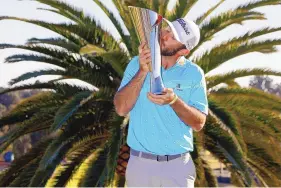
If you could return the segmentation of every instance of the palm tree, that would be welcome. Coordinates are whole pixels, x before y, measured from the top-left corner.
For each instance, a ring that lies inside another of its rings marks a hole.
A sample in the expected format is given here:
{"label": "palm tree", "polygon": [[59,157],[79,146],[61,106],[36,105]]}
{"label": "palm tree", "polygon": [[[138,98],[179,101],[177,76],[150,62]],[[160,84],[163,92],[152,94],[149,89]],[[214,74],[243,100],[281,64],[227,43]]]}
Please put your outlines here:
{"label": "palm tree", "polygon": [[[132,4],[136,6],[152,9],[170,20],[185,16],[198,0],[179,0],[173,10],[167,11],[168,1],[135,1],[113,0],[130,35],[124,34],[121,25],[114,15],[99,0],[94,0],[108,16],[120,34],[122,41],[116,41],[111,35],[98,25],[94,19],[85,15],[82,11],[66,3],[54,0],[35,0],[41,3],[52,7],[52,9],[43,9],[66,17],[74,22],[57,24],[14,17],[1,16],[0,20],[17,20],[37,25],[61,34],[61,38],[29,39],[26,45],[20,45],[0,44],[1,49],[14,48],[30,50],[32,54],[17,54],[6,58],[6,63],[14,63],[22,61],[32,61],[43,62],[58,66],[58,69],[40,70],[24,74],[10,81],[11,85],[30,78],[45,75],[59,75],[60,77],[44,83],[25,84],[7,89],[0,93],[4,93],[26,89],[50,89],[22,102],[11,113],[0,119],[0,125],[16,124],[16,128],[0,139],[0,151],[2,151],[19,137],[28,133],[44,130],[48,130],[48,134],[26,154],[13,162],[9,168],[1,174],[0,186],[124,186],[124,172],[129,155],[128,150],[125,143],[129,116],[120,117],[114,112],[113,97],[120,84],[126,65],[133,56],[138,55],[137,48],[139,44],[126,6]],[[274,96],[255,89],[240,88],[233,79],[250,75],[272,75],[281,76],[280,72],[264,69],[255,69],[235,70],[225,74],[206,77],[208,90],[209,112],[206,124],[203,130],[194,134],[194,142],[195,146],[192,156],[195,162],[197,170],[196,186],[217,186],[217,181],[208,165],[207,161],[202,158],[202,151],[208,150],[227,167],[231,174],[232,183],[239,186],[276,186],[281,184],[280,140],[281,124],[280,114],[281,106],[281,99]],[[276,45],[281,45],[281,39],[258,41],[252,40],[257,37],[277,31],[281,31],[281,27],[260,29],[229,40],[196,57],[191,56],[198,48],[194,49],[189,56],[207,73],[225,62],[238,56],[253,52],[268,53],[277,52]],[[254,8],[281,4],[281,0],[260,0],[243,5],[213,17],[209,20],[205,19],[226,0],[221,0],[194,21],[201,26],[201,40],[198,47],[210,40],[218,32],[233,24],[240,24],[244,21],[251,20],[263,20],[267,18]],[[75,78],[96,86],[92,89],[76,86],[61,82],[70,78]],[[226,83],[229,87],[216,89],[217,84]],[[125,49],[120,47],[120,42],[125,45]]]}

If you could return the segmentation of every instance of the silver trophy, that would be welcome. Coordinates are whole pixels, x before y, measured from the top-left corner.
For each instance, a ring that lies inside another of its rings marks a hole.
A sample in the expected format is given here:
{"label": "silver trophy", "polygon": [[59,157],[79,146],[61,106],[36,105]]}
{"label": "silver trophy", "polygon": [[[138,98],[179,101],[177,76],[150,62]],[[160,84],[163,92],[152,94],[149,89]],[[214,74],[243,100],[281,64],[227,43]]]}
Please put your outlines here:
{"label": "silver trophy", "polygon": [[151,53],[151,59],[152,61],[150,66],[151,74],[150,72],[151,77],[150,82],[150,91],[154,94],[161,94],[164,89],[164,87],[161,75],[161,56],[160,35],[160,31],[163,19],[163,17],[157,13],[148,9],[131,6],[129,6],[130,15],[131,15],[133,22],[139,41],[145,41],[148,45],[150,49]]}

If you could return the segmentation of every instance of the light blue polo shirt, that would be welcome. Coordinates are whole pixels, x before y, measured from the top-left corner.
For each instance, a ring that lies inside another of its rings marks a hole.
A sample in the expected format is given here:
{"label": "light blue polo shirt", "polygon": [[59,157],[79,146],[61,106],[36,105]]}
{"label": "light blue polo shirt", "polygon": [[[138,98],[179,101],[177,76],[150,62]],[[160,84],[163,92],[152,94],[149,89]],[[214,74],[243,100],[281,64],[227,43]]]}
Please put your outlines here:
{"label": "light blue polo shirt", "polygon": [[[128,128],[127,144],[132,148],[136,150],[159,155],[167,155],[180,154],[189,151],[193,151],[193,131],[191,127],[187,125],[178,117],[176,113],[170,105],[159,105],[152,102],[147,98],[147,94],[150,90],[150,73],[148,73],[142,87],[138,98],[134,106],[130,112],[129,129]],[[199,66],[186,59],[183,64],[177,63],[168,69],[166,71],[161,65],[161,73],[164,85],[167,88],[173,88],[175,93],[187,104],[196,108],[205,114],[208,114],[208,104],[207,99],[205,78],[204,73]],[[138,55],[131,60],[127,66],[120,86],[118,91],[130,81],[139,69]]]}

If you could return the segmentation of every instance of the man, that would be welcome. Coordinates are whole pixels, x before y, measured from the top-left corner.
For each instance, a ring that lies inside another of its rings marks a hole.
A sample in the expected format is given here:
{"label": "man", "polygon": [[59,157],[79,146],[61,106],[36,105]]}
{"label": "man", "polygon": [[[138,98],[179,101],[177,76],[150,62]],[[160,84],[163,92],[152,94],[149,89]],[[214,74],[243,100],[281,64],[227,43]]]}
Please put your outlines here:
{"label": "man", "polygon": [[127,66],[120,86],[114,98],[114,104],[117,112],[120,116],[124,116],[130,112],[130,118],[127,142],[131,149],[130,157],[126,172],[126,185],[129,187],[133,186],[142,187],[162,186],[185,187],[194,187],[194,183],[196,176],[196,169],[189,152],[193,152],[193,131],[199,131],[203,128],[208,112],[208,106],[206,94],[206,86],[204,74],[201,68],[195,64],[184,58],[198,43],[200,38],[200,34],[198,26],[192,21],[185,19],[178,19],[172,23],[168,22],[169,26],[161,31],[162,66],[161,68],[163,81],[165,88],[162,95],[155,95],[149,92],[150,86],[150,82],[149,65],[151,61],[150,51],[145,43],[141,43],[139,50],[139,57],[134,57]]}

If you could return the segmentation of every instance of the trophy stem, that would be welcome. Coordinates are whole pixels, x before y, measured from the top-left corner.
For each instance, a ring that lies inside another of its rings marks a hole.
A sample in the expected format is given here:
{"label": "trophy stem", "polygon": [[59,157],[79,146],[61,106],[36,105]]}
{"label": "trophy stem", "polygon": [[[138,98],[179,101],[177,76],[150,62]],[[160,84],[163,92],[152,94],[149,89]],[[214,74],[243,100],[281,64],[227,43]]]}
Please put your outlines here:
{"label": "trophy stem", "polygon": [[150,34],[150,44],[151,52],[152,74],[153,72],[151,79],[152,79],[151,84],[151,92],[154,94],[162,94],[163,90],[164,90],[164,86],[161,75],[161,67],[162,62],[161,55],[160,38],[160,35],[161,21],[159,24],[154,26]]}

